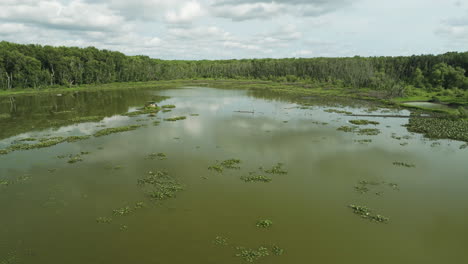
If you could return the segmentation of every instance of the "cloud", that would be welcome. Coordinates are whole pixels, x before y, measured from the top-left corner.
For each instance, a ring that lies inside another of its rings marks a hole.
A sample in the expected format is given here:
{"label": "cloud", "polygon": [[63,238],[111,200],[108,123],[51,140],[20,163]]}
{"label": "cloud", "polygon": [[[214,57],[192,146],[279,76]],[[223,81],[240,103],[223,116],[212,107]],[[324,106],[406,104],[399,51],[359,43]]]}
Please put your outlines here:
{"label": "cloud", "polygon": [[309,17],[317,17],[329,13],[347,6],[351,3],[349,0],[275,0],[271,1],[263,0],[221,0],[213,2],[212,6],[212,12],[219,17],[231,19],[234,21],[241,21],[255,19],[270,19],[282,15],[297,15]]}
{"label": "cloud", "polygon": [[460,40],[466,43],[465,41],[468,41],[468,11],[467,9],[466,16],[462,17],[453,18],[444,20],[441,24],[440,27],[436,29],[435,33],[440,36],[451,39]]}
{"label": "cloud", "polygon": [[195,19],[203,15],[204,12],[199,2],[195,1],[191,1],[183,4],[181,8],[177,11],[169,11],[166,15],[166,20],[171,23],[187,23],[191,22]]}
{"label": "cloud", "polygon": [[8,0],[0,2],[0,21],[5,21],[11,23],[18,23],[34,25],[40,27],[73,30],[87,30],[91,31],[102,30],[111,30],[117,26],[122,24],[123,18],[115,14],[104,5],[96,4],[90,4],[79,1],[72,1],[67,4],[55,0],[37,1],[27,1],[23,0],[14,3]]}

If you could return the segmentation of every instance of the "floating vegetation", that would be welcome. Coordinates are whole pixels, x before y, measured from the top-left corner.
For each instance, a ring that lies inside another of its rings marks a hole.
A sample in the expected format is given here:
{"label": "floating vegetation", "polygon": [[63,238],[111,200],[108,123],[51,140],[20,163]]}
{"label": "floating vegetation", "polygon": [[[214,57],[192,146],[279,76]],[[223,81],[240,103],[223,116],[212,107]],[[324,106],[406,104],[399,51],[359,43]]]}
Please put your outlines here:
{"label": "floating vegetation", "polygon": [[99,223],[103,223],[108,224],[112,222],[112,218],[106,217],[98,217],[97,219],[96,217],[96,222]]}
{"label": "floating vegetation", "polygon": [[257,222],[256,226],[260,228],[268,228],[272,226],[273,224],[274,223],[270,220],[266,219],[265,220],[261,220]]}
{"label": "floating vegetation", "polygon": [[166,121],[172,121],[172,122],[180,120],[185,120],[186,118],[186,116],[178,116],[180,117],[167,118],[163,120]]}
{"label": "floating vegetation", "polygon": [[208,170],[212,170],[218,172],[218,173],[222,173],[223,171],[223,167],[219,165],[211,165],[213,166],[210,166],[209,165]]}
{"label": "floating vegetation", "polygon": [[145,207],[145,206],[144,202],[137,202],[134,207],[136,209],[140,209]]}
{"label": "floating vegetation", "polygon": [[348,132],[355,132],[357,128],[358,127],[342,126],[336,129],[339,131]]}
{"label": "floating vegetation", "polygon": [[362,194],[365,193],[366,193],[370,190],[365,186],[356,186],[354,187],[356,191]]}
{"label": "floating vegetation", "polygon": [[128,230],[128,226],[126,225],[121,225],[119,229],[120,231],[124,231]]}
{"label": "floating vegetation", "polygon": [[216,245],[223,246],[227,246],[228,244],[228,239],[221,236],[216,236],[216,237],[213,242]]}
{"label": "floating vegetation", "polygon": [[402,146],[406,146],[410,143],[406,142],[404,142],[399,144]]}
{"label": "floating vegetation", "polygon": [[353,140],[358,143],[363,144],[371,143],[373,141],[370,139],[364,139],[360,140]]}
{"label": "floating vegetation", "polygon": [[393,162],[393,165],[398,166],[400,166],[410,168],[414,168],[417,167],[413,164],[411,164],[403,162]]}
{"label": "floating vegetation", "polygon": [[171,112],[173,111],[169,109],[165,109],[161,111],[164,113]]}
{"label": "floating vegetation", "polygon": [[[366,193],[370,191],[370,186],[375,186],[371,188],[375,188],[376,186],[380,186],[381,184],[385,184],[385,186],[389,186],[390,187],[394,190],[399,190],[398,184],[394,183],[388,183],[384,181],[380,182],[371,181],[361,180],[363,181],[359,181],[358,185],[354,187],[355,191],[356,191],[362,194]],[[380,196],[381,195],[384,193],[380,191],[379,192],[375,192],[375,194]]]}
{"label": "floating vegetation", "polygon": [[328,123],[324,122],[313,121],[310,123],[314,124],[321,125],[328,125]]}
{"label": "floating vegetation", "polygon": [[152,153],[148,155],[148,158],[154,160],[154,159],[163,160],[167,159],[167,155],[164,153]]}
{"label": "floating vegetation", "polygon": [[0,186],[7,186],[11,184],[11,182],[7,180],[0,180]]}
{"label": "floating vegetation", "polygon": [[77,155],[70,157],[70,158],[67,162],[71,164],[83,161],[83,158],[82,160],[81,155],[77,154],[79,155]]}
{"label": "floating vegetation", "polygon": [[134,121],[138,122],[142,122],[149,121],[149,119],[137,119]]}
{"label": "floating vegetation", "polygon": [[235,166],[241,163],[241,160],[237,159],[229,159],[221,162],[221,166],[222,166],[227,169],[240,169],[240,167],[239,166]]}
{"label": "floating vegetation", "polygon": [[380,123],[375,121],[363,120],[351,120],[349,121],[351,124],[358,125],[379,125]]}
{"label": "floating vegetation", "polygon": [[88,135],[85,136],[71,136],[66,138],[66,141],[70,143],[73,142],[75,142],[88,139],[91,137]]}
{"label": "floating vegetation", "polygon": [[164,200],[168,198],[173,198],[177,192],[183,190],[183,186],[179,183],[165,171],[158,171],[154,172],[150,171],[147,177],[143,179],[139,179],[138,182],[139,185],[144,186],[150,185],[151,189],[149,193],[150,197],[157,200]]}
{"label": "floating vegetation", "polygon": [[468,143],[466,143],[462,145],[458,148],[460,149],[464,149],[468,148]]}
{"label": "floating vegetation", "polygon": [[380,134],[380,130],[378,129],[360,129],[357,131],[358,135],[365,135],[372,136]]}
{"label": "floating vegetation", "polygon": [[[283,170],[283,165],[285,164],[281,163],[277,163],[277,164],[272,167],[272,168],[268,170],[264,170],[265,173],[274,174],[287,174],[287,171]],[[260,169],[262,169],[261,167]]]}
{"label": "floating vegetation", "polygon": [[409,132],[423,133],[425,137],[433,139],[450,139],[459,140],[463,141],[468,142],[468,119],[458,119],[454,120],[446,118],[410,118],[409,122],[406,126]]}
{"label": "floating vegetation", "polygon": [[240,169],[240,167],[238,166],[241,162],[241,160],[237,159],[227,159],[229,160],[225,160],[220,163],[219,164],[217,160],[217,164],[213,165],[208,167],[209,170],[211,170],[215,171],[219,173],[222,173],[224,169]]}
{"label": "floating vegetation", "polygon": [[10,253],[6,258],[0,259],[0,264],[13,264],[22,263],[18,257],[12,253]]}
{"label": "floating vegetation", "polygon": [[34,141],[38,141],[36,140],[38,139],[34,138],[28,137],[30,138],[24,138],[17,140],[20,141],[25,142]]}
{"label": "floating vegetation", "polygon": [[155,126],[159,126],[161,122],[159,121],[154,121],[153,124]]}
{"label": "floating vegetation", "polygon": [[113,210],[113,214],[119,216],[124,216],[130,214],[132,211],[130,207],[128,206],[127,206]]}
{"label": "floating vegetation", "polygon": [[243,260],[247,262],[252,263],[263,257],[269,256],[269,250],[265,247],[262,246],[257,249],[253,249],[242,247],[236,247],[236,250],[240,253],[238,253],[234,256],[242,258]]}
{"label": "floating vegetation", "polygon": [[119,127],[113,128],[109,128],[97,131],[94,135],[96,137],[98,137],[108,135],[110,134],[123,132],[135,130],[143,126],[139,125],[131,125],[129,126]]}
{"label": "floating vegetation", "polygon": [[144,108],[137,111],[125,113],[126,114],[121,114],[124,116],[132,117],[147,114],[157,114],[155,113],[159,112],[160,108],[156,107],[147,107],[149,108]]}
{"label": "floating vegetation", "polygon": [[49,174],[50,173],[54,173],[57,169],[53,168],[55,169],[48,169]]}
{"label": "floating vegetation", "polygon": [[241,176],[240,179],[245,182],[262,182],[267,183],[272,181],[272,179],[264,176],[262,175],[251,175],[247,176]]}
{"label": "floating vegetation", "polygon": [[344,111],[335,109],[327,109],[323,111],[326,111],[324,112],[331,113],[344,114],[348,115],[352,115],[353,113],[348,111]]}
{"label": "floating vegetation", "polygon": [[174,105],[163,105],[162,108],[167,109],[173,109],[177,107]]}
{"label": "floating vegetation", "polygon": [[357,133],[359,135],[365,135],[372,136],[380,134],[380,130],[379,129],[371,128],[366,128],[360,129],[357,127],[346,126],[342,126],[337,129],[338,131],[349,132]]}
{"label": "floating vegetation", "polygon": [[442,144],[439,142],[434,142],[429,146],[434,147],[439,146]]}
{"label": "floating vegetation", "polygon": [[284,253],[284,249],[281,248],[275,245],[272,248],[272,253],[277,256],[279,256],[283,254]]}
{"label": "floating vegetation", "polygon": [[199,116],[199,114],[190,114],[190,116],[195,116],[193,117],[198,116]]}
{"label": "floating vegetation", "polygon": [[353,211],[356,214],[364,218],[375,222],[384,223],[389,221],[389,218],[386,217],[378,214],[373,214],[371,209],[368,208],[364,206],[353,205],[349,205],[349,206]]}

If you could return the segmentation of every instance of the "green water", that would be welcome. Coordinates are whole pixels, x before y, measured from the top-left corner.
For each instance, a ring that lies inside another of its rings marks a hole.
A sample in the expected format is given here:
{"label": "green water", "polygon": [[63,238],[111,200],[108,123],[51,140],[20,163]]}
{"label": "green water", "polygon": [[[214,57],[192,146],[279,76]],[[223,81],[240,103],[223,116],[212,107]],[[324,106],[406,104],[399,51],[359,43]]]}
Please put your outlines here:
{"label": "green water", "polygon": [[[254,94],[244,91],[192,87],[162,91],[136,90],[54,96],[17,97],[13,103],[9,98],[1,98],[0,150],[26,137],[91,135],[100,129],[138,124],[148,125],[134,131],[119,133],[72,143],[62,143],[49,148],[13,152],[0,157],[0,180],[8,181],[10,185],[0,185],[0,263],[162,263],[246,263],[236,255],[238,246],[253,248],[278,246],[285,250],[281,256],[270,255],[259,259],[255,263],[468,263],[468,199],[466,189],[468,185],[468,149],[459,149],[461,142],[440,140],[436,144],[406,130],[407,118],[368,118],[381,124],[365,128],[379,128],[382,133],[376,136],[361,136],[335,130],[356,118],[323,111],[330,108],[349,111],[358,114],[368,114],[368,107],[351,106],[331,107],[316,105],[301,110],[296,104],[267,94]],[[137,181],[158,170],[165,170],[185,188],[174,197],[163,200],[153,200]],[[177,108],[153,117],[144,116],[128,117],[120,115],[152,100],[162,100],[159,104],[174,104]],[[367,206],[390,219],[387,223],[376,223],[360,217],[349,208],[350,204]],[[241,159],[240,169],[225,169],[222,174],[207,169],[217,162],[232,158]],[[254,171],[272,179],[269,183],[246,183],[239,178]],[[102,121],[71,124],[65,122],[73,117],[102,116]],[[285,175],[270,175],[259,170],[260,165],[267,169],[282,162]],[[377,186],[369,185],[368,193],[359,193],[354,188],[362,180],[380,182]],[[82,156],[83,161],[72,164],[56,156],[74,154],[91,152]],[[134,210],[126,216],[114,215],[112,211],[126,206]],[[266,229],[256,227],[257,220],[270,219],[274,225]],[[167,159],[163,160],[147,158],[150,153],[166,153]],[[217,236],[227,238],[228,246],[217,245],[214,241]],[[162,119],[187,115],[187,120],[168,122]],[[111,224],[97,223],[97,217],[113,218]],[[415,168],[396,166],[392,162],[415,164]],[[139,201],[146,205],[138,210],[132,208]],[[372,139],[371,143],[361,144],[355,140]],[[371,113],[381,114],[389,111],[379,109]],[[160,125],[154,127],[153,122],[160,120]],[[390,187],[389,183],[397,184],[397,188]],[[234,111],[247,111],[255,113],[239,113]]]}

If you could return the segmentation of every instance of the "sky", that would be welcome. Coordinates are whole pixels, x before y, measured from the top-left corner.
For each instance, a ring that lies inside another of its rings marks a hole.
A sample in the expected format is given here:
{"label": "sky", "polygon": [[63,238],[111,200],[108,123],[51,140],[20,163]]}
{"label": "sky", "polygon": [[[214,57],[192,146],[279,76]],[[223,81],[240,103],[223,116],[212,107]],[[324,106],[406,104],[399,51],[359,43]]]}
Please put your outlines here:
{"label": "sky", "polygon": [[272,0],[0,0],[0,40],[26,44],[85,47],[89,46],[123,52],[128,55],[146,55],[153,58],[170,59],[216,59],[320,57],[377,56],[391,56],[427,54],[439,54],[451,51],[468,51],[468,0]]}

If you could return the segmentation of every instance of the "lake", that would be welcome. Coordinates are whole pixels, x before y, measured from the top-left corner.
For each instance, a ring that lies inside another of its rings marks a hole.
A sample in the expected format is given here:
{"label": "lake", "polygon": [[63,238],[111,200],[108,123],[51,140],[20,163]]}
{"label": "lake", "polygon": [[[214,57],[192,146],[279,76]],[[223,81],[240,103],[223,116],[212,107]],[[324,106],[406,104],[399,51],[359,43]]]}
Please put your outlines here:
{"label": "lake", "polygon": [[[195,87],[164,90],[127,90],[30,96],[0,99],[0,150],[20,144],[34,144],[45,138],[91,135],[89,139],[62,143],[46,148],[13,151],[0,157],[0,263],[77,263],[181,263],[321,263],[468,263],[468,196],[468,149],[460,149],[463,143],[449,140],[432,141],[408,132],[404,126],[409,118],[356,117],[345,114],[409,115],[409,111],[377,108],[363,104],[321,102],[317,100],[305,106],[268,93]],[[154,115],[123,115],[136,110],[150,100],[161,105],[176,105]],[[98,137],[91,136],[100,129],[143,124],[135,130]],[[350,121],[359,119],[374,121],[379,124],[354,126]],[[185,120],[171,121],[163,119],[185,116]],[[344,132],[343,126],[351,128],[352,132]]]}

